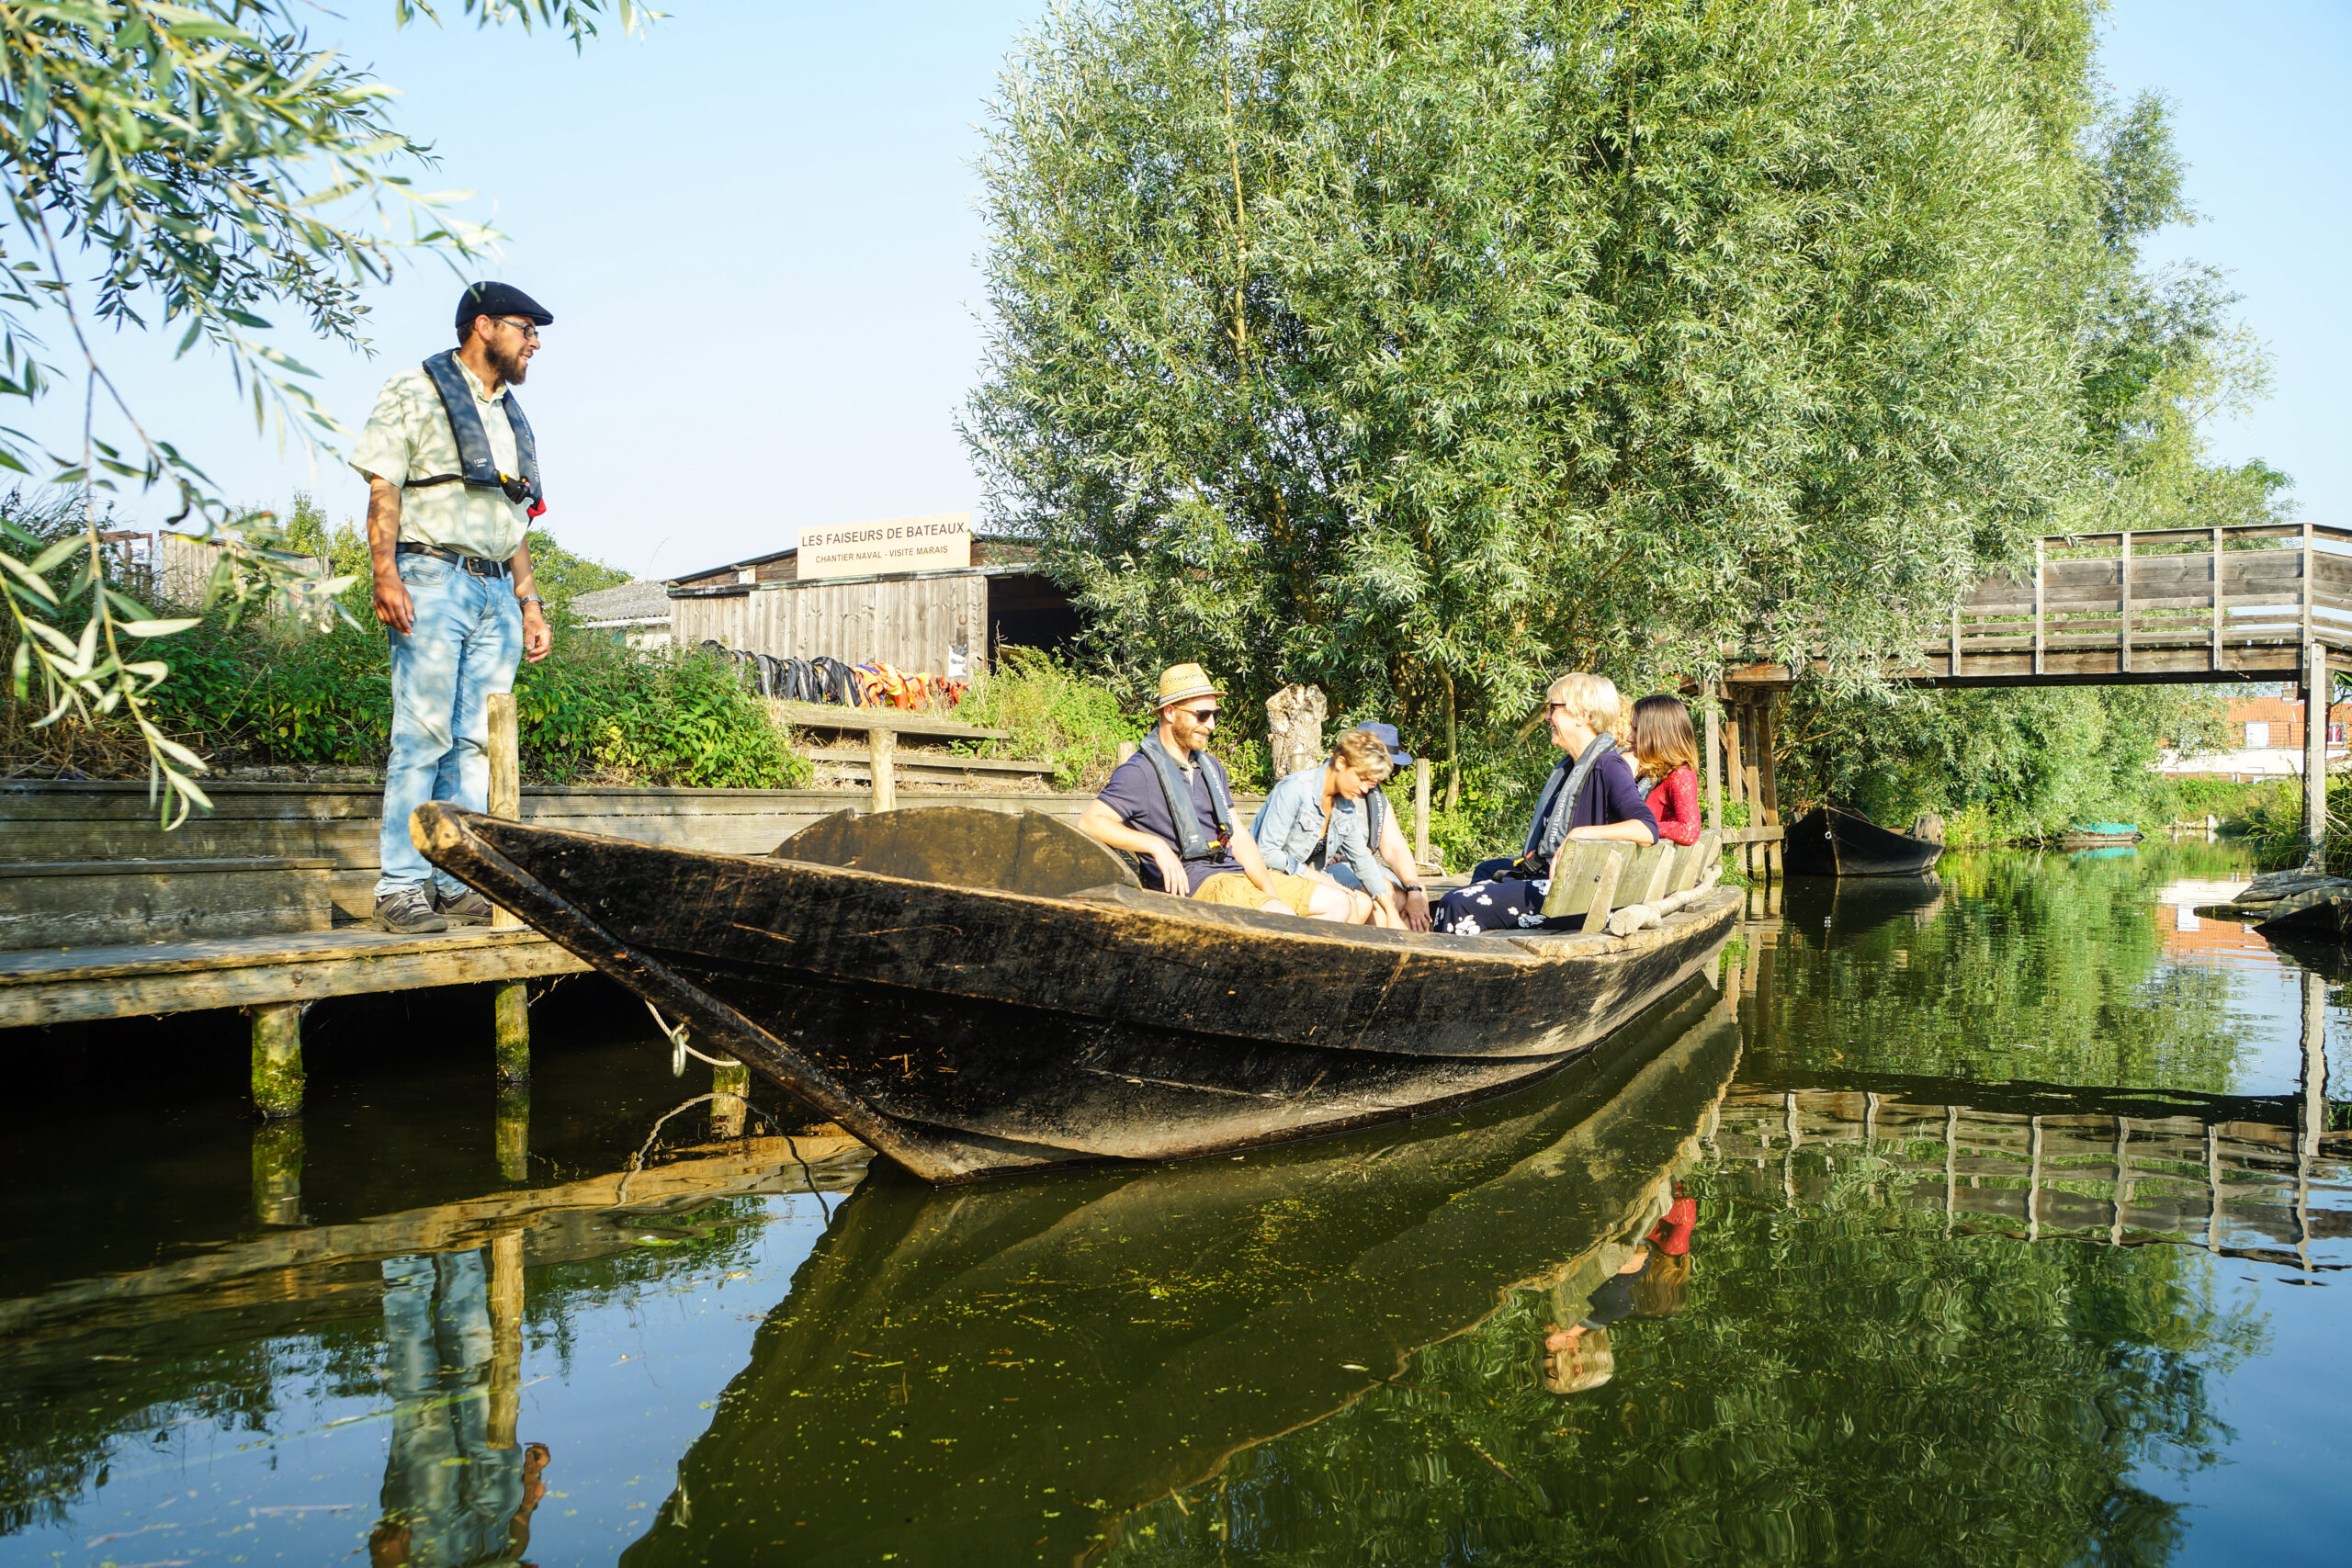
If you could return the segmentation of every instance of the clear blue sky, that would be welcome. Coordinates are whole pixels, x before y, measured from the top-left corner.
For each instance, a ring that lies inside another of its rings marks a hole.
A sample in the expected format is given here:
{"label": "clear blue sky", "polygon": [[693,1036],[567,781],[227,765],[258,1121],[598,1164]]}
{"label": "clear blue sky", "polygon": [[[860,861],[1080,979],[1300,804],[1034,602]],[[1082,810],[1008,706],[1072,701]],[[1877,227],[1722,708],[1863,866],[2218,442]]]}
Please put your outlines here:
{"label": "clear blue sky", "polygon": [[[437,145],[443,166],[425,185],[480,191],[465,209],[509,236],[491,274],[523,286],[557,315],[524,396],[543,448],[553,531],[567,545],[636,572],[661,576],[791,545],[800,525],[979,508],[978,487],[953,420],[980,361],[977,129],[1006,55],[1045,0],[873,0],[849,6],[787,0],[664,0],[673,14],[639,40],[604,39],[579,55],[548,36],[390,26],[390,0],[346,0],[347,23],[322,13],[318,34],[400,87],[402,124]],[[2342,436],[2338,388],[2352,345],[2340,278],[2351,240],[2351,6],[2263,0],[2228,8],[2180,0],[2118,0],[2105,28],[2105,67],[2120,94],[2154,86],[2172,96],[2203,224],[2161,236],[2153,250],[2224,265],[2245,298],[2242,313],[2277,353],[2277,396],[2243,423],[2214,433],[2222,457],[2260,456],[2295,476],[2306,515],[2352,522],[2352,455]],[[107,349],[156,420],[239,499],[282,507],[298,485],[314,490],[335,518],[359,513],[365,492],[350,471],[256,438],[216,366],[168,364],[154,345],[123,342]],[[356,429],[385,374],[446,346],[458,282],[439,261],[419,260],[373,297],[374,361],[284,340],[322,373],[323,399]]]}

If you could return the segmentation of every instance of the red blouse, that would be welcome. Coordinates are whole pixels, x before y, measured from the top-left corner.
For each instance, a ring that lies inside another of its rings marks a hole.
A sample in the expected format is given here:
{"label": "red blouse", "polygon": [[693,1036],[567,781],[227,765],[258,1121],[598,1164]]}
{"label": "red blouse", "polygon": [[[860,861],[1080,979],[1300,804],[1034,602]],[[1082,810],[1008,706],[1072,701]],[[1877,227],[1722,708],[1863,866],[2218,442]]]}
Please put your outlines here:
{"label": "red blouse", "polygon": [[1649,794],[1645,802],[1657,821],[1660,838],[1684,846],[1695,843],[1702,829],[1698,805],[1695,770],[1686,765],[1678,767]]}

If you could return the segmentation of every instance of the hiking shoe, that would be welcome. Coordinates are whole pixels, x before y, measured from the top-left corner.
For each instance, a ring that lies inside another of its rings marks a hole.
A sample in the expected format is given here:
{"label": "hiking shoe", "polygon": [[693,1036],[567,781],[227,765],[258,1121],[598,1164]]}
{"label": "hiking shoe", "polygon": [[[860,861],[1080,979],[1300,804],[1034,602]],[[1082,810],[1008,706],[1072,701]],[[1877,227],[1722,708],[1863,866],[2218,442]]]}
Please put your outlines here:
{"label": "hiking shoe", "polygon": [[435,911],[425,886],[411,886],[378,897],[375,903],[371,921],[377,930],[394,934],[419,934],[445,931],[450,922]]}
{"label": "hiking shoe", "polygon": [[492,920],[493,908],[485,896],[470,888],[453,897],[439,894],[436,885],[435,905],[435,911],[452,927],[490,925]]}

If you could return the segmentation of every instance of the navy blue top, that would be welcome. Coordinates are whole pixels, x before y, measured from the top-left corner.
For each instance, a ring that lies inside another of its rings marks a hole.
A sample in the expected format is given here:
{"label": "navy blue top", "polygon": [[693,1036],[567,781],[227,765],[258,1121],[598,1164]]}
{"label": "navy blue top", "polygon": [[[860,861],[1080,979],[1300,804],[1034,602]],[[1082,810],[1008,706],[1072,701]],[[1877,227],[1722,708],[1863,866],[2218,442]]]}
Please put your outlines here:
{"label": "navy blue top", "polygon": [[[1163,839],[1181,854],[1182,840],[1170,815],[1159,780],[1148,759],[1140,751],[1117,767],[1096,798],[1114,808],[1123,825]],[[1215,757],[1202,753],[1202,764],[1190,774],[1191,803],[1204,836],[1214,842],[1220,839],[1204,775],[1209,767],[1224,771]],[[1185,863],[1189,885],[1183,895],[1193,893],[1211,875],[1245,873],[1226,841],[1216,858]],[[1146,887],[1162,890],[1156,862],[1148,857],[1139,857],[1139,874]]]}
{"label": "navy blue top", "polygon": [[[1655,840],[1658,827],[1627,761],[1621,752],[1610,751],[1599,759],[1589,773],[1573,808],[1569,827],[1601,826],[1625,821],[1639,821],[1648,828]],[[1563,756],[1538,798],[1529,841],[1539,835],[1554,793],[1564,783],[1566,771],[1573,768],[1573,759]]]}

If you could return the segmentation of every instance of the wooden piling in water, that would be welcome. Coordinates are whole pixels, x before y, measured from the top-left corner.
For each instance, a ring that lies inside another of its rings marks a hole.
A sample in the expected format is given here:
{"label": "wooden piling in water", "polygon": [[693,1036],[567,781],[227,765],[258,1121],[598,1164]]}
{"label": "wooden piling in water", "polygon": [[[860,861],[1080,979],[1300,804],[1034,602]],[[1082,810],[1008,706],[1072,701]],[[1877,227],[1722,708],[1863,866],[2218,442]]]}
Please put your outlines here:
{"label": "wooden piling in water", "polygon": [[519,1226],[494,1235],[488,1246],[488,1306],[492,1330],[485,1432],[488,1446],[500,1450],[517,1447],[523,1350],[525,1234]]}
{"label": "wooden piling in water", "polygon": [[510,1082],[500,1085],[493,1125],[494,1151],[502,1179],[518,1183],[527,1179],[530,1100],[527,1083]]}
{"label": "wooden piling in water", "polygon": [[292,1226],[301,1224],[301,1179],[303,1157],[303,1129],[298,1117],[266,1122],[254,1130],[251,1156],[252,1201],[254,1224],[264,1226]]}
{"label": "wooden piling in water", "polygon": [[246,1009],[252,1026],[251,1085],[254,1110],[265,1121],[294,1116],[302,1109],[305,1082],[300,1034],[301,1002],[287,1001],[258,1005]]}
{"label": "wooden piling in water", "polygon": [[[512,692],[492,694],[488,700],[490,768],[489,815],[520,820],[519,738],[518,715]],[[528,999],[526,983],[518,979],[499,984],[493,991],[493,1023],[497,1077],[503,1085],[526,1082],[531,1074]],[[518,928],[522,920],[502,907],[493,911],[492,927]]]}
{"label": "wooden piling in water", "polygon": [[743,1134],[748,1108],[747,1097],[750,1089],[750,1068],[740,1062],[725,1062],[713,1066],[713,1091],[717,1097],[712,1102],[711,1123],[712,1136],[717,1139],[733,1139]]}

